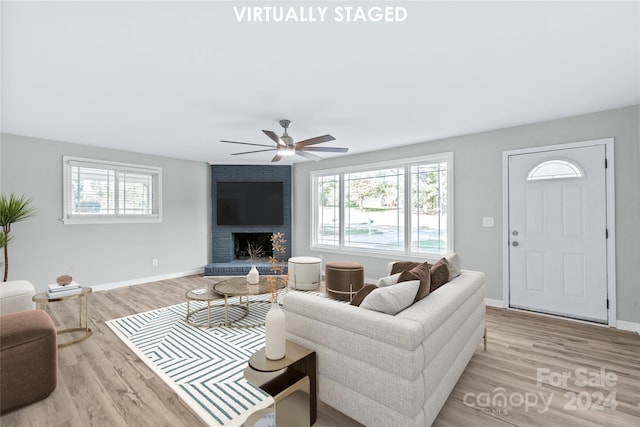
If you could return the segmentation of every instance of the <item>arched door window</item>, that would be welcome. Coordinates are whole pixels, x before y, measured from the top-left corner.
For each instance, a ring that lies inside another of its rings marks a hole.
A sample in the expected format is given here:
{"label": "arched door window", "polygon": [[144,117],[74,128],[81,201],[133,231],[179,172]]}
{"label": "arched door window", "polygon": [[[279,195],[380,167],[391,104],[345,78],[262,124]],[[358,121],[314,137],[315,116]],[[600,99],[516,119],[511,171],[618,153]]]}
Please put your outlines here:
{"label": "arched door window", "polygon": [[559,179],[574,178],[580,178],[584,176],[584,174],[579,166],[569,161],[557,159],[542,162],[535,166],[529,173],[526,181],[539,180]]}

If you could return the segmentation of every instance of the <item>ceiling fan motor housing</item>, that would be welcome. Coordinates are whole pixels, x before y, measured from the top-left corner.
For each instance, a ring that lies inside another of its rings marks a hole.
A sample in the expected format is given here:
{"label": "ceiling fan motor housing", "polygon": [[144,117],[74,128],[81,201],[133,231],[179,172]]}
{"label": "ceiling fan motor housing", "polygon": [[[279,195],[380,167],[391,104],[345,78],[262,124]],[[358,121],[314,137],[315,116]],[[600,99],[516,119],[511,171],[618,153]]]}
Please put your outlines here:
{"label": "ceiling fan motor housing", "polygon": [[290,126],[292,122],[291,121],[286,119],[283,119],[279,121],[280,125],[284,128],[284,132],[283,134],[280,138],[287,146],[293,148],[294,144],[294,142],[293,138],[288,135],[287,130],[289,126]]}
{"label": "ceiling fan motor housing", "polygon": [[280,121],[279,119],[279,123],[285,130],[285,134],[287,129],[290,126],[292,122],[289,120],[285,119],[281,119]]}

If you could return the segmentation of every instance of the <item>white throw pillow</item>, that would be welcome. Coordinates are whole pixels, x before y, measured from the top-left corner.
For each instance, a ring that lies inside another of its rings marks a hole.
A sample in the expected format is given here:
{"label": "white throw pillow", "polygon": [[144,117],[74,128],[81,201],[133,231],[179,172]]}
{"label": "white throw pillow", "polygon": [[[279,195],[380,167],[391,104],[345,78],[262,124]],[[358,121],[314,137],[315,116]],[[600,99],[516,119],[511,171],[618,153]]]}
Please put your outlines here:
{"label": "white throw pillow", "polygon": [[455,252],[451,252],[444,256],[447,261],[450,274],[449,277],[449,281],[461,274],[461,263],[459,255]]}
{"label": "white throw pillow", "polygon": [[402,273],[398,273],[390,276],[384,277],[383,277],[378,280],[376,284],[379,287],[384,287],[394,285],[397,283],[399,278]]}
{"label": "white throw pillow", "polygon": [[400,283],[396,285],[379,288],[374,290],[365,297],[359,307],[388,314],[395,315],[413,304],[414,300],[419,288],[420,280],[414,280]]}

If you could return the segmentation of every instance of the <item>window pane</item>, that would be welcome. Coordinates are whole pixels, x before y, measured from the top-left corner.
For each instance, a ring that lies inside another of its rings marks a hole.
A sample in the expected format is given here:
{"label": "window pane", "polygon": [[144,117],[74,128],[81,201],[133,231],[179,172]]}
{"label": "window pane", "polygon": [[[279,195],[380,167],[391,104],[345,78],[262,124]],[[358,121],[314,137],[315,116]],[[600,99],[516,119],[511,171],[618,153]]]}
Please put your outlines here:
{"label": "window pane", "polygon": [[339,232],[340,228],[339,217],[340,204],[339,183],[339,175],[333,175],[329,176],[322,176],[318,178],[317,184],[318,204],[317,243],[325,245],[339,245]]}
{"label": "window pane", "polygon": [[578,166],[568,161],[560,160],[551,160],[541,163],[532,169],[527,178],[527,180],[540,180],[553,179],[574,178],[578,178],[584,176]]}
{"label": "window pane", "polygon": [[118,176],[119,180],[119,214],[124,215],[149,215],[153,213],[152,193],[153,183],[152,176],[148,174],[140,174],[129,172],[120,172]]}
{"label": "window pane", "polygon": [[111,170],[96,169],[79,167],[71,167],[71,210],[72,214],[85,215],[111,215],[115,213],[115,173]]}
{"label": "window pane", "polygon": [[445,254],[447,249],[447,162],[442,162],[411,166],[411,205],[412,231],[411,252]]}
{"label": "window pane", "polygon": [[403,199],[404,189],[404,168],[392,168],[389,169],[348,174],[344,174],[345,198],[345,228],[344,245],[348,247],[361,247],[388,250],[404,250],[404,203]]}

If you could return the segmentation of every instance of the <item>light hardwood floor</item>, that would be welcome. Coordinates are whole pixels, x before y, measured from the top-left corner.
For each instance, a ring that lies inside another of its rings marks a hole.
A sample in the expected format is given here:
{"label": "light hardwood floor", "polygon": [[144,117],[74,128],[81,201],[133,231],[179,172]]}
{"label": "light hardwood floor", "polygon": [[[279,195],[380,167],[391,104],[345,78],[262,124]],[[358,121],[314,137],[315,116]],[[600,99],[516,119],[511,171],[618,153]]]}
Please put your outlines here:
{"label": "light hardwood floor", "polygon": [[[434,426],[640,426],[640,335],[628,332],[511,310],[487,308],[489,347],[485,353],[480,345],[435,422]],[[205,426],[170,389],[114,335],[104,321],[183,302],[186,290],[212,283],[213,279],[200,276],[182,278],[93,293],[90,302],[90,325],[95,334],[85,341],[60,349],[58,387],[47,399],[4,415],[0,419],[1,427],[18,426]],[[50,304],[49,311],[57,325],[75,326],[77,322],[77,300]],[[319,407],[318,427],[352,427],[361,425],[322,403]],[[600,397],[613,397],[614,392],[617,405],[613,410],[604,400],[601,411],[596,404]],[[580,386],[581,367],[593,373],[589,385]],[[550,384],[563,373],[569,376],[565,384]],[[596,385],[592,382],[605,379],[608,373],[609,385]],[[506,396],[509,406],[501,406],[500,396]],[[533,404],[536,398],[538,403],[527,408],[521,401],[526,400]],[[551,402],[547,410],[540,397]],[[538,384],[538,368],[543,376]]]}

